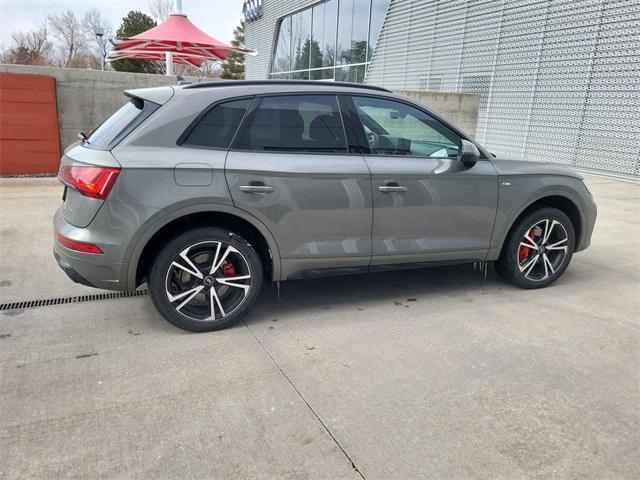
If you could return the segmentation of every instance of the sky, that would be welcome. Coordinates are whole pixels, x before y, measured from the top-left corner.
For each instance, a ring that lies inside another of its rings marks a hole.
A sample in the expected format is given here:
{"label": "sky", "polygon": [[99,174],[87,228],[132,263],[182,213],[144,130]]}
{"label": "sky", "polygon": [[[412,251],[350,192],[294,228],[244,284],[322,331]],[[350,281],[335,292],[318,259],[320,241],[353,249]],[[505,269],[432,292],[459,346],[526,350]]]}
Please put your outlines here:
{"label": "sky", "polygon": [[[11,33],[15,30],[27,31],[31,29],[49,15],[58,13],[70,9],[80,18],[87,11],[93,8],[99,9],[112,25],[114,31],[118,28],[124,16],[131,10],[140,10],[149,14],[149,0],[0,0],[0,46],[9,46],[11,42]],[[182,0],[183,13],[187,14],[193,23],[212,37],[229,43],[233,37],[233,30],[239,23],[242,17],[242,0]]]}

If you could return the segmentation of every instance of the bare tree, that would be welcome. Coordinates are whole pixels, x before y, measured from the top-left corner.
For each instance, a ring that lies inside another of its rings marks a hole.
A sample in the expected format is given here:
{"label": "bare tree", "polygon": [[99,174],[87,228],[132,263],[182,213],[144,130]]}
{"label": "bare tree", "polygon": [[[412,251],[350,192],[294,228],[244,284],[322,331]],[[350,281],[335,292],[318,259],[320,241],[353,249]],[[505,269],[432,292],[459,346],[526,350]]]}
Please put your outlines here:
{"label": "bare tree", "polygon": [[59,66],[72,67],[85,67],[88,55],[86,38],[79,20],[71,10],[56,15],[50,15],[48,19],[53,36],[58,40],[57,47],[54,54],[54,60]]}
{"label": "bare tree", "polygon": [[34,30],[24,32],[16,31],[11,34],[13,44],[2,56],[2,62],[7,63],[33,65],[45,65],[49,62],[52,49],[52,43],[49,38],[46,21],[44,21]]}
{"label": "bare tree", "polygon": [[[84,14],[81,25],[88,47],[92,54],[101,59],[102,56],[107,54],[111,47],[110,40],[114,37],[112,26],[102,15],[98,9],[94,8]],[[97,35],[98,30],[103,35]]]}
{"label": "bare tree", "polygon": [[220,78],[222,70],[222,66],[219,62],[213,61],[207,61],[202,64],[199,70],[199,76],[207,78]]}
{"label": "bare tree", "polygon": [[149,8],[151,15],[157,22],[161,22],[167,19],[169,15],[173,12],[173,7],[174,3],[173,0],[149,0]]}

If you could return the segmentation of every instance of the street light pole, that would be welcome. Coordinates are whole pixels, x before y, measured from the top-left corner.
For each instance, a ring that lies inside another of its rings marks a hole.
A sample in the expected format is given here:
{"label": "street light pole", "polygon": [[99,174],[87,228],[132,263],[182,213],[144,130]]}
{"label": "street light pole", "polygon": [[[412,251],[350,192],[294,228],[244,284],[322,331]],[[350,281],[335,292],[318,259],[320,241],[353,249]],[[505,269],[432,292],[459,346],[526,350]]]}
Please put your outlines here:
{"label": "street light pole", "polygon": [[104,28],[96,26],[94,31],[101,55],[101,70],[104,71],[106,66],[106,49],[103,42],[104,32]]}

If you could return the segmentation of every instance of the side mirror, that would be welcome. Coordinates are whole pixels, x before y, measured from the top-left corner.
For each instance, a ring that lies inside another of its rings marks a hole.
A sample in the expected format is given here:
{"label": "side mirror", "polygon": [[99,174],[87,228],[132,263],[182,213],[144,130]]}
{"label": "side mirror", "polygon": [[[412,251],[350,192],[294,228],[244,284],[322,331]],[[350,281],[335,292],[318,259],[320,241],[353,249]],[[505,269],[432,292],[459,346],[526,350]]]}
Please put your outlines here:
{"label": "side mirror", "polygon": [[458,155],[458,160],[462,162],[464,166],[469,167],[474,166],[479,159],[480,153],[475,144],[465,139],[461,139],[461,143]]}

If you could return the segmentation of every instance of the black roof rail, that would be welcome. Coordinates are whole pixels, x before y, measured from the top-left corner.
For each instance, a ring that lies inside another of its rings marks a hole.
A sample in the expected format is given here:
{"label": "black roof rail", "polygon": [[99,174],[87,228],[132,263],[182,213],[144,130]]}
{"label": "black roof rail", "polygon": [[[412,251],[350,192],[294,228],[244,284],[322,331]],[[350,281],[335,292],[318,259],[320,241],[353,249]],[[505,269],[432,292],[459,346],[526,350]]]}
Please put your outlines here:
{"label": "black roof rail", "polygon": [[392,91],[383,87],[357,83],[343,82],[317,81],[310,80],[237,80],[233,81],[209,81],[192,83],[183,87],[185,89],[207,88],[212,87],[239,86],[245,86],[250,85],[254,86],[265,85],[299,85],[323,87],[342,87],[366,89],[382,91],[392,93]]}

